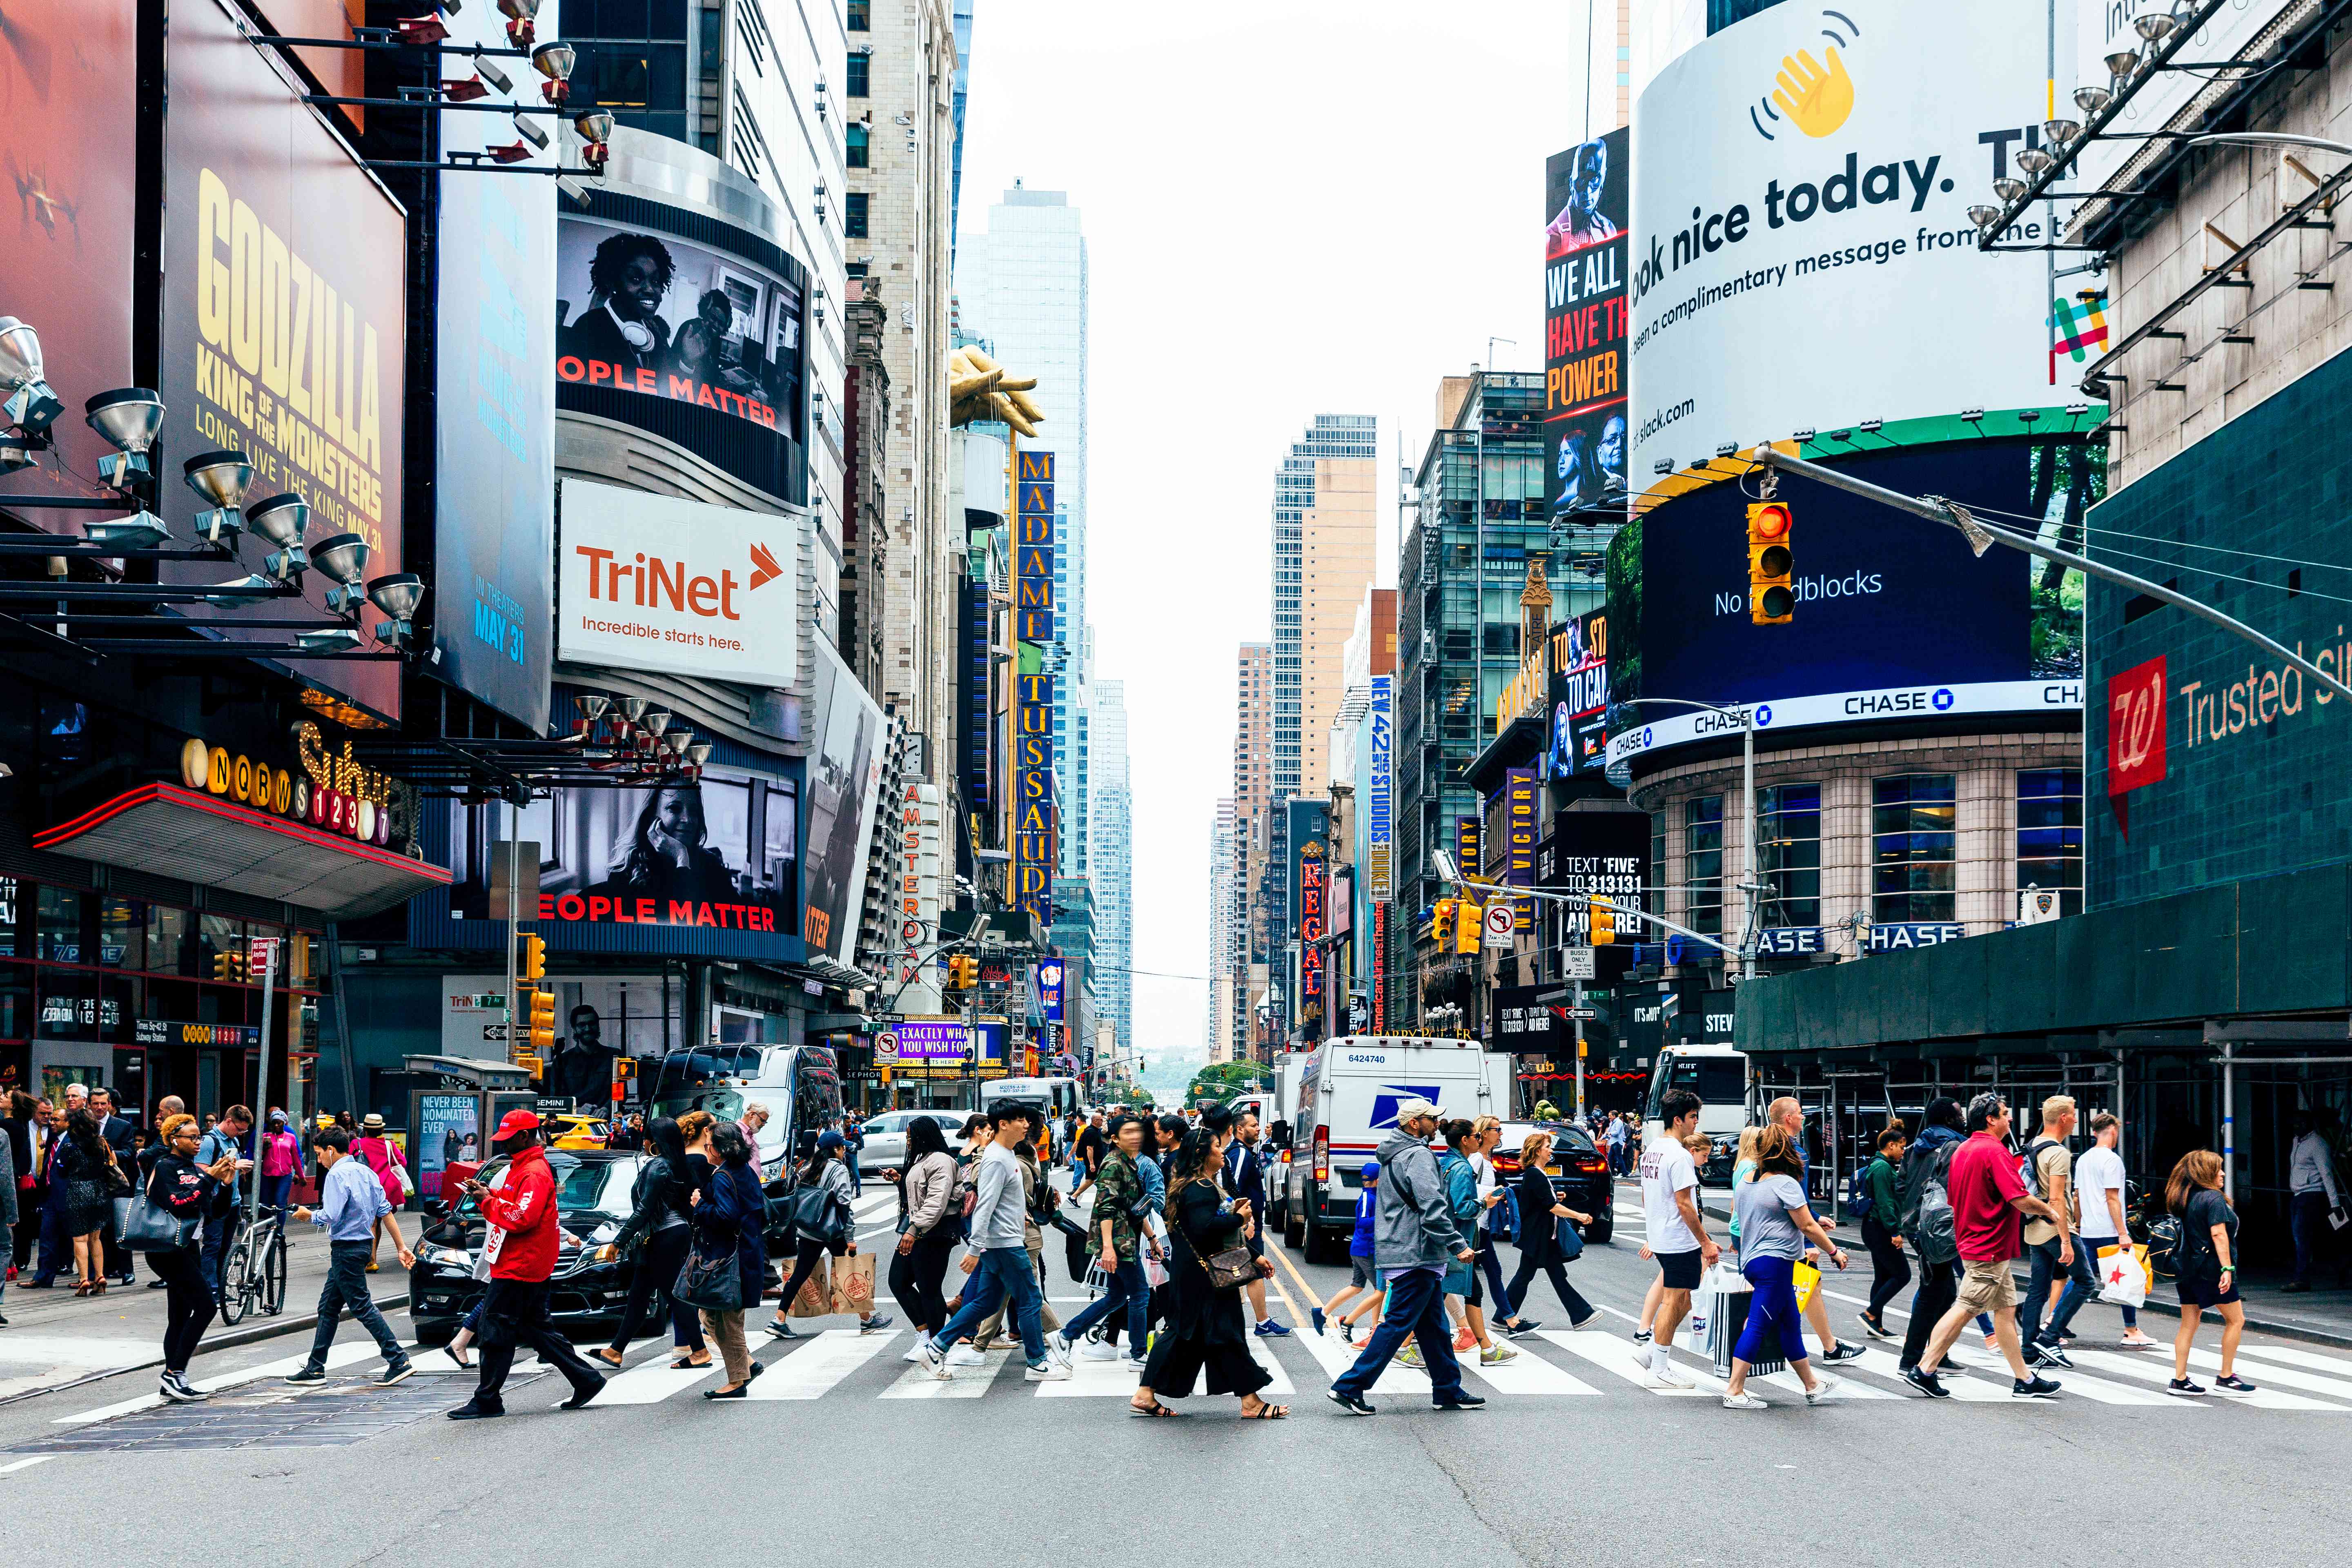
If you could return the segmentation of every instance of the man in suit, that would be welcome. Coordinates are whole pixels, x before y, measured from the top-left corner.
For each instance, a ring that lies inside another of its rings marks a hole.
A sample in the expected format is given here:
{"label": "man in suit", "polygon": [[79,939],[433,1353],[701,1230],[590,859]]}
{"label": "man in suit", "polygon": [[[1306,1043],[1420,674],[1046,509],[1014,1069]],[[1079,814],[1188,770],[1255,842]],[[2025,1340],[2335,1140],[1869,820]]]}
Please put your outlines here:
{"label": "man in suit", "polygon": [[[1233,1126],[1234,1137],[1224,1157],[1223,1184],[1231,1198],[1249,1201],[1252,1215],[1259,1217],[1260,1228],[1246,1243],[1254,1257],[1264,1257],[1263,1216],[1267,1212],[1264,1163],[1257,1151],[1261,1126],[1255,1111],[1245,1110]],[[1267,1308],[1264,1278],[1252,1279],[1246,1287],[1255,1333],[1263,1337],[1286,1337],[1291,1331],[1271,1318]],[[1222,1118],[1231,1114],[1220,1108],[1213,1113]]]}
{"label": "man in suit", "polygon": [[[89,1091],[89,1106],[99,1121],[100,1135],[113,1151],[118,1165],[127,1179],[135,1180],[136,1163],[132,1135],[135,1124],[121,1114],[113,1090],[100,1086]],[[104,1271],[117,1285],[129,1286],[134,1282],[131,1255],[122,1247],[110,1222],[103,1233]]]}
{"label": "man in suit", "polygon": [[27,1288],[51,1288],[56,1275],[68,1267],[71,1259],[70,1237],[66,1210],[66,1194],[61,1167],[66,1137],[66,1119],[75,1110],[88,1106],[89,1087],[77,1081],[64,1086],[61,1106],[51,1113],[48,1138],[43,1152],[41,1170],[45,1194],[41,1215],[39,1250],[36,1276]]}

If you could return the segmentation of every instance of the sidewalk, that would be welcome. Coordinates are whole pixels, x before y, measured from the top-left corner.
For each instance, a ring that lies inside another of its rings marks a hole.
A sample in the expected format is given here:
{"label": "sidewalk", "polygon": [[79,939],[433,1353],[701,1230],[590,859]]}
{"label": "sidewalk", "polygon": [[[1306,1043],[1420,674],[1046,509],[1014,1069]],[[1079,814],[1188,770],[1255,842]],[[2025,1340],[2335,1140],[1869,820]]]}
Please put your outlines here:
{"label": "sidewalk", "polygon": [[[165,1291],[146,1288],[152,1275],[142,1261],[131,1287],[111,1286],[102,1298],[77,1298],[67,1275],[46,1290],[10,1286],[0,1307],[9,1324],[0,1331],[0,1403],[47,1391],[99,1375],[159,1363],[166,1316]],[[205,1334],[198,1354],[311,1330],[330,1254],[327,1241],[306,1226],[289,1240],[286,1310],[275,1318],[256,1311],[231,1329],[215,1320]],[[376,1304],[386,1311],[405,1307],[408,1275],[387,1247],[383,1272],[374,1277]]]}
{"label": "sidewalk", "polygon": [[[2322,1283],[2308,1294],[2284,1293],[2284,1277],[2242,1280],[2240,1289],[2245,1303],[2245,1322],[2248,1329],[2342,1349],[2352,1349],[2352,1288],[2329,1288]],[[2178,1299],[2168,1282],[2153,1289],[2140,1311],[2179,1318]],[[1703,1188],[1702,1210],[1711,1217],[1728,1223],[1729,1197],[1721,1189]],[[1856,1227],[1843,1224],[1832,1226],[1832,1232],[1857,1258],[1866,1260],[1867,1254]],[[1620,1181],[1620,1188],[1630,1188],[1638,1201],[1639,1183]],[[2018,1272],[2021,1289],[2026,1285],[2027,1273],[2021,1267]],[[2168,1338],[2169,1330],[2157,1335]]]}

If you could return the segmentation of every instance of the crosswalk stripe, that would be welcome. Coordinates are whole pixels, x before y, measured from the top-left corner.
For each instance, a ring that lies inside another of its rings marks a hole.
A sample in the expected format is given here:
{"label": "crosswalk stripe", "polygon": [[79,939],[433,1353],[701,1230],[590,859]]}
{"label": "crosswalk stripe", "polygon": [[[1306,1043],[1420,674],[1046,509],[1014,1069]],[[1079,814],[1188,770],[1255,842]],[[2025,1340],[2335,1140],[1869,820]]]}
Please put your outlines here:
{"label": "crosswalk stripe", "polygon": [[1072,1378],[1066,1381],[1039,1384],[1034,1391],[1038,1397],[1086,1397],[1132,1396],[1138,1384],[1138,1373],[1125,1367],[1123,1359],[1097,1360],[1079,1355],[1071,1358]]}
{"label": "crosswalk stripe", "polygon": [[1272,1373],[1272,1381],[1258,1392],[1261,1398],[1275,1404],[1284,1403],[1297,1393],[1296,1387],[1269,1344],[1254,1337],[1250,1348],[1254,1359]]}
{"label": "crosswalk stripe", "polygon": [[1513,1360],[1496,1364],[1480,1363],[1474,1355],[1463,1359],[1464,1367],[1499,1392],[1517,1395],[1600,1396],[1601,1391],[1529,1351],[1522,1350]]}
{"label": "crosswalk stripe", "polygon": [[607,1405],[629,1405],[658,1403],[716,1376],[723,1376],[723,1368],[717,1354],[708,1365],[679,1370],[671,1369],[672,1352],[666,1351],[630,1369],[611,1377],[597,1404]]}
{"label": "crosswalk stripe", "polygon": [[[1828,1398],[1831,1404],[1844,1400],[1900,1400],[1900,1395],[1853,1377],[1842,1375],[1847,1368],[1843,1364],[1834,1372],[1816,1362],[1814,1368],[1816,1377],[1829,1376],[1833,1384]],[[1758,1381],[1801,1395],[1803,1389],[1802,1382],[1791,1368],[1766,1375]]]}
{"label": "crosswalk stripe", "polygon": [[[2170,1360],[2129,1354],[2076,1349],[2068,1352],[2071,1357],[2103,1371],[2167,1384],[2173,1375]],[[2264,1386],[2260,1386],[2252,1395],[2221,1395],[2226,1402],[2274,1410],[2347,1412],[2350,1408]],[[2161,1395],[2168,1403],[2193,1406],[2189,1401]]]}
{"label": "crosswalk stripe", "polygon": [[976,1399],[984,1396],[1012,1354],[1010,1348],[998,1348],[983,1352],[985,1360],[982,1367],[956,1367],[951,1380],[943,1382],[934,1377],[928,1368],[919,1363],[913,1365],[878,1396],[887,1399],[926,1398]]}
{"label": "crosswalk stripe", "polygon": [[[2105,1405],[2146,1406],[2189,1407],[2185,1401],[2093,1377],[2081,1371],[2055,1367],[2046,1373],[2061,1384],[2064,1396],[2077,1396]],[[1997,1386],[2004,1380],[2013,1381],[2014,1375],[2004,1360],[1996,1353],[1979,1350],[1963,1352],[1957,1347],[1947,1354],[1947,1362],[1979,1373]]]}
{"label": "crosswalk stripe", "polygon": [[750,1384],[748,1401],[819,1399],[900,1336],[894,1332],[861,1333],[856,1330],[826,1331],[778,1363],[769,1365],[765,1373]]}
{"label": "crosswalk stripe", "polygon": [[2352,1377],[2352,1362],[2339,1356],[2330,1356],[2289,1347],[2249,1342],[2241,1344],[2240,1354]]}
{"label": "crosswalk stripe", "polygon": [[[202,1392],[214,1393],[251,1383],[287,1376],[307,1364],[310,1357],[307,1352],[227,1374],[190,1380]],[[160,1394],[151,1394],[99,1408],[53,1418],[56,1424],[87,1424],[158,1407],[165,1403]],[[331,1346],[324,1364],[329,1371],[380,1354],[373,1342],[363,1337],[356,1342],[347,1340]],[[415,1341],[403,1341],[403,1349],[415,1349]]]}
{"label": "crosswalk stripe", "polygon": [[1688,1388],[1652,1387],[1649,1369],[1644,1352],[1615,1335],[1591,1331],[1538,1330],[1538,1336],[1647,1392],[1664,1396],[1693,1396],[1719,1392],[1722,1386],[1710,1376],[1695,1373],[1687,1365],[1680,1371],[1699,1380],[1698,1386]]}
{"label": "crosswalk stripe", "polygon": [[[1969,1377],[1952,1377],[1945,1380],[1944,1385],[1955,1400],[1964,1403],[2009,1402],[2006,1389],[1995,1389],[1982,1380]],[[1843,1364],[1843,1369],[1858,1369],[1898,1382],[1902,1382],[1902,1371],[1895,1356],[1882,1350],[1868,1349],[1862,1357]],[[1923,1394],[1920,1403],[1927,1402]]]}
{"label": "crosswalk stripe", "polygon": [[[2339,1378],[2324,1377],[2282,1366],[2264,1368],[2262,1380],[2249,1377],[2248,1381],[2260,1383],[2266,1379],[2269,1384],[2340,1398],[2352,1397],[2352,1383]],[[2219,1373],[2221,1363],[2218,1352],[2192,1347],[2189,1356],[2190,1367]]]}

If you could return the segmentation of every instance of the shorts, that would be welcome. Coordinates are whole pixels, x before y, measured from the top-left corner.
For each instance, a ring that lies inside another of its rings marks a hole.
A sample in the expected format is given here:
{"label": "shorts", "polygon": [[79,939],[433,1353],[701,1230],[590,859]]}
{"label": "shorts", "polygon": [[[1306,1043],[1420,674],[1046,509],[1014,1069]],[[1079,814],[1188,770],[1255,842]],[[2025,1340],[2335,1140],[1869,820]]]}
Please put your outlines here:
{"label": "shorts", "polygon": [[1702,1252],[1699,1248],[1685,1251],[1654,1253],[1662,1271],[1662,1284],[1666,1289],[1696,1290],[1702,1280]]}
{"label": "shorts", "polygon": [[2176,1283],[2179,1302],[2183,1308],[2210,1309],[2224,1305],[2240,1303],[2242,1300],[2232,1273],[2230,1286],[2226,1290],[2221,1289],[2219,1278],[2192,1279],[2184,1277],[2177,1279]]}
{"label": "shorts", "polygon": [[1972,1313],[1988,1313],[2016,1309],[2019,1299],[2011,1259],[1986,1261],[1963,1260],[1963,1277],[1956,1297],[1956,1306]]}
{"label": "shorts", "polygon": [[1351,1256],[1351,1287],[1358,1289],[1374,1288],[1378,1272],[1370,1257]]}

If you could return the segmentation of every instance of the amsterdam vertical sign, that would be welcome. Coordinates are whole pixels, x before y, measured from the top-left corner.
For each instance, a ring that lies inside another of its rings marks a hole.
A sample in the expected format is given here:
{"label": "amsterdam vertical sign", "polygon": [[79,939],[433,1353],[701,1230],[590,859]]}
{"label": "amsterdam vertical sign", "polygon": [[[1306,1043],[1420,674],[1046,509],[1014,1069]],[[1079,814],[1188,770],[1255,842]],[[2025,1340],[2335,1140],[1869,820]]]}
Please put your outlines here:
{"label": "amsterdam vertical sign", "polygon": [[1013,582],[1018,659],[1014,707],[1015,740],[1013,817],[1012,843],[1012,903],[1030,916],[1034,939],[1042,942],[1051,921],[1051,892],[1056,849],[1053,719],[1055,676],[1045,669],[1045,648],[1055,638],[1054,578],[1055,542],[1054,453],[1023,450],[1017,457],[1015,531]]}

